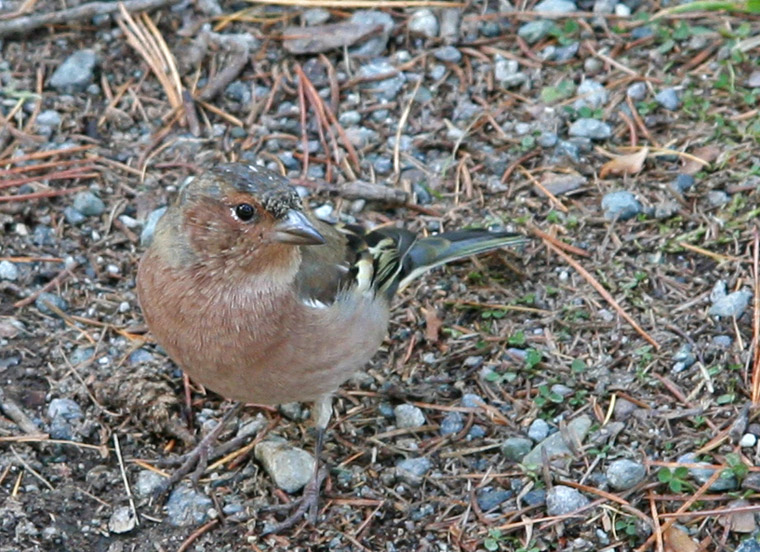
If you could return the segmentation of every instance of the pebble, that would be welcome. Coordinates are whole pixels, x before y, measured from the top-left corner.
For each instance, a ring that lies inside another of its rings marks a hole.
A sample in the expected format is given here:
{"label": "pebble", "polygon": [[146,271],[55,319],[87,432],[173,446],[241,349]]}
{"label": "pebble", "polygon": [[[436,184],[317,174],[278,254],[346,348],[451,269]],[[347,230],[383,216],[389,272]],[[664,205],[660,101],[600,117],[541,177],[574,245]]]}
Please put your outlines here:
{"label": "pebble", "polygon": [[61,114],[54,110],[45,110],[40,112],[36,120],[36,124],[40,126],[51,127],[58,127],[61,123]]}
{"label": "pebble", "polygon": [[484,427],[476,424],[472,426],[467,435],[467,440],[479,439],[485,437],[486,432]]}
{"label": "pebble", "polygon": [[108,528],[110,532],[118,534],[126,533],[132,530],[136,525],[136,520],[132,510],[127,506],[121,506],[116,509],[111,516],[108,522]]}
{"label": "pebble", "polygon": [[519,63],[514,60],[499,59],[494,64],[494,76],[501,85],[506,88],[510,88],[518,86],[525,82],[528,79],[526,73],[519,71]]}
{"label": "pebble", "polygon": [[719,348],[726,349],[730,348],[733,342],[733,337],[726,335],[718,335],[713,337],[711,342],[713,346]]}
{"label": "pebble", "polygon": [[462,430],[464,426],[464,422],[462,414],[459,412],[448,412],[441,422],[439,431],[441,435],[448,435],[455,434]]}
{"label": "pebble", "polygon": [[594,14],[612,14],[614,10],[615,5],[617,4],[617,0],[595,0],[593,4],[593,8],[592,10]]}
{"label": "pebble", "polygon": [[747,448],[753,448],[757,443],[758,437],[752,433],[745,433],[742,437],[739,442],[740,447]]}
{"label": "pebble", "polygon": [[149,351],[143,348],[140,348],[131,353],[128,358],[128,362],[132,365],[145,364],[152,362],[154,359],[154,355]]}
{"label": "pebble", "polygon": [[462,395],[461,402],[461,406],[467,408],[478,408],[482,406],[485,402],[479,395],[472,393],[467,393]]}
{"label": "pebble", "polygon": [[631,8],[621,2],[615,5],[614,13],[619,17],[628,17],[632,14]]}
{"label": "pebble", "polygon": [[[739,485],[735,477],[731,472],[725,471],[709,488],[710,491],[717,492],[731,491],[737,489]],[[690,475],[696,480],[699,485],[706,483],[713,475],[715,469],[709,468],[689,468]],[[679,456],[676,462],[686,464],[696,464],[710,466],[708,462],[697,462],[698,456],[692,452]]]}
{"label": "pebble", "polygon": [[[559,63],[563,63],[569,61],[576,56],[580,46],[580,42],[574,42],[567,45],[563,46],[556,47],[554,51],[554,61]],[[598,68],[597,70],[592,72],[598,72]]]}
{"label": "pebble", "polygon": [[616,401],[614,407],[613,412],[615,420],[622,421],[628,419],[638,407],[635,403],[629,401],[621,398]]}
{"label": "pebble", "polygon": [[666,88],[656,94],[655,99],[660,105],[666,109],[671,111],[675,111],[680,105],[680,101],[677,92],[672,88]]}
{"label": "pebble", "polygon": [[147,247],[152,241],[155,231],[156,224],[166,211],[167,207],[161,207],[151,212],[148,216],[140,236],[140,242],[142,246]]}
{"label": "pebble", "polygon": [[549,434],[550,428],[547,422],[541,418],[536,418],[530,425],[527,432],[529,438],[536,442],[546,439]]}
{"label": "pebble", "polygon": [[561,14],[573,12],[577,10],[576,3],[569,0],[542,0],[533,7],[533,11],[538,12],[544,12],[556,14]]}
{"label": "pebble", "polygon": [[753,88],[760,88],[760,70],[754,70],[750,75],[747,81],[747,86]]}
{"label": "pebble", "polygon": [[37,225],[34,229],[32,236],[32,242],[36,245],[40,246],[47,245],[56,245],[56,240],[55,231],[51,227],[43,225]]}
{"label": "pebble", "polygon": [[[573,456],[572,450],[565,442],[563,436],[566,432],[555,432],[539,443],[523,458],[522,463],[527,466],[542,466],[544,454],[548,458],[551,465],[564,466]],[[572,438],[574,443],[582,443],[588,433],[592,422],[590,417],[584,415],[570,421],[567,425],[567,435]]]}
{"label": "pebble", "polygon": [[213,502],[208,496],[186,485],[180,484],[174,490],[171,494],[166,504],[167,518],[170,525],[177,527],[183,527],[200,525],[208,520],[208,511],[213,508]]}
{"label": "pebble", "polygon": [[441,16],[440,31],[440,36],[444,43],[450,44],[458,42],[461,25],[461,8],[449,8],[442,10]]}
{"label": "pebble", "polygon": [[424,425],[426,421],[424,414],[421,409],[415,406],[406,404],[395,406],[394,413],[397,428],[415,428]]}
{"label": "pebble", "polygon": [[726,204],[730,201],[730,197],[725,191],[719,190],[710,190],[707,194],[707,199],[709,204],[714,207],[720,207]]}
{"label": "pebble", "polygon": [[410,32],[414,34],[418,34],[430,38],[438,37],[439,29],[439,22],[433,11],[427,8],[423,8],[415,11],[410,18],[407,25]]}
{"label": "pebble", "polygon": [[[376,98],[390,101],[395,99],[403,87],[406,81],[405,75],[397,70],[386,58],[380,58],[369,62],[361,66],[357,72],[358,79],[366,79],[370,82],[361,83],[360,87],[367,90]],[[394,75],[379,81],[375,80],[377,76],[390,74]]]}
{"label": "pebble", "polygon": [[330,19],[331,15],[329,11],[323,8],[312,8],[304,11],[301,16],[302,22],[307,26],[312,26],[324,24]]}
{"label": "pebble", "polygon": [[350,51],[353,55],[370,57],[382,55],[386,49],[388,41],[395,24],[392,17],[387,13],[375,10],[360,10],[355,12],[350,19],[351,22],[370,28],[381,29],[362,43],[352,47]]}
{"label": "pebble", "polygon": [[461,52],[457,48],[453,46],[445,46],[435,50],[433,53],[434,57],[440,61],[452,63],[456,63],[460,61],[462,56]]}
{"label": "pebble", "polygon": [[638,462],[633,461],[629,459],[620,459],[612,462],[608,467],[606,471],[606,476],[609,483],[615,490],[626,490],[633,487],[643,480],[646,475],[646,470],[645,466]]}
{"label": "pebble", "polygon": [[743,540],[735,550],[734,552],[760,552],[760,531],[757,531],[751,536]]}
{"label": "pebble", "polygon": [[482,512],[487,512],[497,507],[508,500],[513,496],[514,492],[498,489],[486,489],[477,494],[476,499],[479,507]]}
{"label": "pebble", "polygon": [[528,506],[537,506],[545,504],[547,499],[547,493],[545,489],[536,489],[528,492],[522,497],[523,502]]}
{"label": "pebble", "polygon": [[680,206],[677,201],[671,200],[667,200],[659,203],[655,206],[654,217],[659,220],[667,219],[676,214],[680,210]]}
{"label": "pebble", "polygon": [[82,191],[75,195],[73,205],[74,208],[84,216],[100,216],[105,210],[105,205],[102,200],[90,191]]}
{"label": "pebble", "polygon": [[574,389],[570,387],[563,384],[553,384],[551,387],[551,392],[556,394],[564,398],[570,396],[574,394]]}
{"label": "pebble", "polygon": [[314,472],[316,462],[313,456],[303,449],[293,447],[281,439],[267,439],[257,444],[254,450],[255,456],[279,488],[289,493],[294,493],[303,488],[310,480]]}
{"label": "pebble", "polygon": [[558,136],[556,133],[548,131],[543,131],[538,138],[537,141],[540,146],[545,148],[549,148],[553,147],[557,144],[558,140]]}
{"label": "pebble", "polygon": [[252,99],[251,86],[241,81],[234,81],[227,86],[224,93],[226,97],[243,105],[249,105]]}
{"label": "pebble", "polygon": [[565,515],[587,505],[589,501],[584,495],[574,488],[562,485],[557,485],[548,490],[546,497],[547,515],[552,516]]}
{"label": "pebble", "polygon": [[45,303],[49,303],[56,307],[62,311],[66,312],[69,307],[67,301],[55,294],[47,292],[43,292],[35,299],[35,305],[41,313],[51,315],[58,316]]}
{"label": "pebble", "polygon": [[739,317],[744,313],[752,296],[750,291],[742,289],[719,298],[714,301],[709,311],[709,315],[723,317]]}
{"label": "pebble", "polygon": [[48,406],[47,414],[51,421],[49,433],[52,439],[70,440],[73,438],[74,430],[73,425],[84,417],[79,405],[74,401],[70,399],[62,399],[58,398],[52,400]]}
{"label": "pebble", "polygon": [[530,44],[536,43],[546,37],[551,30],[556,26],[551,20],[534,20],[536,21],[531,21],[520,26],[517,35]]}
{"label": "pebble", "polygon": [[145,498],[151,497],[159,491],[163,486],[166,479],[156,472],[149,470],[141,470],[138,474],[137,481],[134,486],[134,490],[137,496]]}
{"label": "pebble", "polygon": [[432,467],[432,462],[426,457],[420,457],[418,458],[411,458],[400,461],[396,466],[396,470],[397,476],[409,484],[414,485],[421,483],[421,479]]}
{"label": "pebble", "polygon": [[680,173],[676,177],[671,184],[672,188],[682,194],[689,190],[694,184],[696,179],[691,175]]}
{"label": "pebble", "polygon": [[66,206],[63,211],[64,217],[67,223],[73,226],[80,225],[86,220],[86,216],[72,206]]}
{"label": "pebble", "polygon": [[607,103],[609,96],[607,89],[600,83],[592,79],[586,79],[580,84],[575,95],[580,96],[575,102],[573,106],[576,110],[586,107],[594,109],[598,109],[602,107]]}
{"label": "pebble", "polygon": [[92,49],[84,49],[76,52],[69,56],[55,71],[48,83],[60,93],[67,94],[81,92],[85,91],[93,79],[94,70],[97,64],[97,55]]}
{"label": "pebble", "polygon": [[19,272],[17,267],[12,261],[4,260],[0,262],[0,279],[10,281],[14,281],[19,277]]}
{"label": "pebble", "polygon": [[684,343],[673,356],[675,363],[672,369],[674,373],[678,373],[692,366],[696,360],[696,358],[692,351],[692,346],[688,343]]}
{"label": "pebble", "polygon": [[587,138],[594,140],[603,140],[611,137],[612,133],[612,129],[607,123],[591,118],[581,118],[572,123],[569,129],[569,136]]}
{"label": "pebble", "polygon": [[645,99],[647,94],[647,88],[646,83],[642,82],[637,82],[628,86],[626,93],[628,97],[635,101],[641,101]]}
{"label": "pebble", "polygon": [[642,212],[642,206],[633,193],[628,191],[618,191],[605,194],[602,200],[601,204],[604,211],[604,217],[609,220],[627,220],[636,216]]}
{"label": "pebble", "polygon": [[530,451],[533,446],[533,441],[530,439],[522,437],[509,437],[501,444],[501,452],[506,459],[513,462],[520,462]]}
{"label": "pebble", "polygon": [[340,114],[339,119],[339,123],[343,126],[350,126],[359,124],[361,122],[362,116],[358,111],[354,110],[350,110],[344,112]]}
{"label": "pebble", "polygon": [[588,75],[592,75],[597,74],[601,71],[604,66],[603,61],[595,57],[587,57],[584,61],[583,66],[584,70]]}

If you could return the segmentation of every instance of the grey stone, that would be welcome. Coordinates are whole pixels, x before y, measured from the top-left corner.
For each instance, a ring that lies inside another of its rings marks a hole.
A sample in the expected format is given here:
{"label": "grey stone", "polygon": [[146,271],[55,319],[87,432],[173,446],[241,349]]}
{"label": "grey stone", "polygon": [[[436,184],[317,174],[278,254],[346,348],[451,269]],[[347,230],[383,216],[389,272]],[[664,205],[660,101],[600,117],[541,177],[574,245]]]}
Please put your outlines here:
{"label": "grey stone", "polygon": [[494,76],[496,79],[503,87],[508,88],[519,86],[527,80],[527,75],[523,72],[519,72],[519,63],[514,60],[499,59],[494,64]]}
{"label": "grey stone", "polygon": [[750,75],[747,81],[747,86],[754,88],[760,88],[760,70],[754,70]]}
{"label": "grey stone", "polygon": [[[362,65],[357,72],[357,76],[361,79],[368,79],[369,82],[362,83],[360,87],[368,90],[376,97],[380,99],[391,100],[395,99],[406,81],[406,77],[384,58],[379,58]],[[379,81],[375,80],[377,76],[392,74],[393,76]]]}
{"label": "grey stone", "polygon": [[346,126],[356,125],[361,122],[362,116],[358,111],[355,110],[346,111],[341,113],[338,120],[341,125]]}
{"label": "grey stone", "polygon": [[684,193],[690,189],[694,185],[695,181],[694,177],[691,175],[679,173],[671,184],[671,187],[680,193]]}
{"label": "grey stone", "polygon": [[606,476],[610,486],[617,490],[626,490],[633,487],[643,480],[646,475],[646,467],[640,463],[627,459],[620,459],[612,462],[608,467],[606,471]]}
{"label": "grey stone", "polygon": [[309,481],[313,475],[316,462],[313,456],[303,449],[293,447],[283,440],[279,439],[267,439],[257,444],[254,450],[255,457],[259,461],[278,487],[287,492],[293,493],[303,488]]}
{"label": "grey stone", "polygon": [[150,497],[157,493],[163,486],[166,479],[156,472],[149,470],[141,470],[138,475],[137,480],[134,486],[134,490],[137,496],[144,498]]}
{"label": "grey stone", "polygon": [[718,348],[726,349],[730,348],[733,342],[733,337],[726,335],[717,335],[712,338],[712,345]]}
{"label": "grey stone", "polygon": [[739,442],[739,446],[745,448],[754,448],[758,441],[758,437],[751,433],[745,433],[741,438]]}
{"label": "grey stone", "polygon": [[542,20],[531,21],[520,26],[518,30],[518,35],[530,44],[536,43],[546,37],[551,30],[556,26],[551,20]]}
{"label": "grey stone", "polygon": [[[564,437],[565,432],[559,431],[549,436],[538,444],[523,458],[522,464],[528,467],[537,467],[542,465],[544,453],[551,465],[564,466],[572,455],[572,450],[569,445],[565,442]],[[578,443],[582,443],[588,433],[592,423],[591,418],[584,415],[570,421],[567,425],[567,429],[566,433],[573,442],[573,446]]]}
{"label": "grey stone", "polygon": [[563,46],[559,46],[555,48],[553,57],[555,62],[561,63],[569,61],[577,55],[580,46],[580,42],[574,42]]}
{"label": "grey stone", "polygon": [[593,10],[592,10],[594,14],[607,15],[612,14],[614,10],[618,0],[595,0],[593,6]]}
{"label": "grey stone", "polygon": [[14,281],[19,277],[19,272],[17,267],[12,261],[4,260],[0,262],[0,279],[5,280]]}
{"label": "grey stone", "polygon": [[570,136],[577,137],[588,138],[594,140],[603,140],[611,137],[612,133],[612,129],[607,123],[591,118],[581,118],[572,123],[568,131]]}
{"label": "grey stone", "polygon": [[36,120],[36,124],[40,126],[53,127],[58,127],[61,123],[61,115],[57,111],[53,110],[45,110],[40,112]]}
{"label": "grey stone", "polygon": [[186,485],[179,484],[171,494],[166,504],[167,519],[170,525],[177,527],[183,527],[199,525],[207,521],[209,510],[213,508],[213,502],[208,496]]}
{"label": "grey stone", "polygon": [[56,241],[55,231],[50,227],[42,224],[35,226],[32,236],[32,242],[36,245],[40,246],[49,245],[56,245]]}
{"label": "grey stone", "polygon": [[443,419],[440,426],[440,430],[441,435],[448,435],[455,434],[462,430],[464,426],[464,422],[462,414],[459,412],[449,412]]}
{"label": "grey stone", "polygon": [[461,29],[461,20],[462,12],[461,8],[448,8],[442,10],[441,14],[440,31],[440,36],[445,44],[450,44],[458,42]]}
{"label": "grey stone", "polygon": [[35,301],[35,305],[42,314],[55,315],[54,311],[48,307],[47,303],[51,304],[55,307],[64,312],[68,310],[69,306],[66,300],[55,294],[47,292],[44,292],[39,295]]}
{"label": "grey stone", "polygon": [[154,355],[149,351],[143,348],[141,348],[134,351],[129,355],[128,360],[129,364],[134,365],[151,363],[154,359]]}
{"label": "grey stone", "polygon": [[570,396],[574,394],[574,389],[570,387],[563,384],[553,384],[551,387],[551,392],[556,394],[564,398]]}
{"label": "grey stone", "polygon": [[93,78],[93,73],[97,63],[97,55],[93,50],[85,49],[74,53],[65,60],[54,72],[49,82],[51,86],[61,93],[75,93],[85,91]]}
{"label": "grey stone", "polygon": [[666,88],[656,94],[655,99],[660,105],[666,109],[671,111],[675,111],[680,105],[680,100],[677,93],[675,89],[671,88]]}
{"label": "grey stone", "polygon": [[88,218],[75,208],[71,206],[66,206],[63,211],[64,217],[67,223],[73,226],[80,225]]}
{"label": "grey stone", "polygon": [[407,24],[409,31],[414,34],[418,34],[429,38],[433,38],[439,35],[439,22],[433,11],[427,8],[423,8],[415,11],[410,18]]}
{"label": "grey stone", "polygon": [[628,97],[629,97],[634,101],[641,101],[645,99],[647,94],[647,87],[645,82],[637,82],[628,86],[626,92]]}
{"label": "grey stone", "polygon": [[554,147],[558,141],[558,136],[556,133],[548,131],[543,131],[538,138],[537,142],[541,147],[548,148]]}
{"label": "grey stone", "polygon": [[693,365],[696,360],[696,358],[692,350],[692,346],[688,343],[684,343],[674,355],[673,359],[675,363],[672,370],[676,373],[683,371]]}
{"label": "grey stone", "polygon": [[360,10],[353,13],[350,21],[357,24],[366,26],[370,28],[381,28],[380,32],[375,34],[363,42],[351,48],[352,54],[360,56],[378,56],[383,54],[386,49],[388,40],[395,25],[392,17],[388,14],[384,12],[373,10]]}
{"label": "grey stone", "polygon": [[140,236],[141,245],[145,247],[149,246],[152,241],[155,231],[156,225],[167,209],[167,207],[161,207],[151,212],[148,216]]}
{"label": "grey stone", "polygon": [[707,199],[709,204],[714,207],[720,207],[726,204],[730,201],[730,197],[725,191],[719,190],[710,190],[707,194]]}
{"label": "grey stone", "polygon": [[522,437],[509,437],[501,444],[501,452],[507,460],[514,462],[520,462],[530,451],[533,445],[533,441],[530,439]]}
{"label": "grey stone", "polygon": [[426,457],[420,457],[418,458],[411,458],[400,461],[396,466],[397,476],[403,480],[410,484],[416,485],[420,483],[422,478],[432,467],[432,462]]}
{"label": "grey stone", "polygon": [[485,437],[486,432],[484,427],[476,424],[471,427],[467,435],[467,440],[479,439]]}
{"label": "grey stone", "polygon": [[445,46],[435,50],[433,53],[434,57],[440,61],[452,63],[456,63],[460,61],[462,56],[461,52],[457,48],[453,46]]}
{"label": "grey stone", "polygon": [[128,506],[119,506],[113,513],[109,519],[108,524],[108,528],[110,532],[118,534],[126,533],[132,530],[136,525],[136,519],[131,508]]}
{"label": "grey stone", "polygon": [[586,107],[594,109],[598,109],[604,106],[608,102],[609,94],[603,84],[591,79],[585,79],[577,89],[576,94],[579,98],[575,101],[574,106],[576,110]]}
{"label": "grey stone", "polygon": [[544,12],[556,14],[560,14],[573,12],[577,10],[576,3],[569,0],[542,0],[533,7],[533,11],[539,12]]}
{"label": "grey stone", "polygon": [[75,194],[73,205],[74,209],[86,216],[100,216],[105,210],[105,205],[102,200],[90,191],[83,191]]}
{"label": "grey stone", "polygon": [[609,220],[627,220],[636,216],[642,212],[642,206],[633,193],[628,191],[617,191],[605,194],[602,200],[602,206],[605,218]]}
{"label": "grey stone", "polygon": [[757,531],[748,538],[742,541],[740,545],[735,549],[735,552],[760,552],[760,531]]}
{"label": "grey stone", "polygon": [[421,409],[415,406],[406,404],[402,404],[395,407],[394,412],[396,423],[396,425],[399,429],[404,428],[415,428],[424,425],[426,421],[424,414]]}
{"label": "grey stone", "polygon": [[461,401],[461,405],[466,408],[477,408],[482,406],[485,402],[479,395],[471,393],[467,393],[462,396]]}
{"label": "grey stone", "polygon": [[78,404],[74,401],[70,399],[53,399],[48,406],[47,414],[51,421],[49,434],[53,439],[70,440],[73,438],[74,430],[74,425],[83,418],[83,414]]}
{"label": "grey stone", "polygon": [[536,418],[530,425],[527,432],[529,438],[536,442],[544,440],[549,434],[550,428],[547,422],[541,418]]}
{"label": "grey stone", "polygon": [[225,90],[225,97],[226,97],[243,105],[249,105],[252,99],[251,86],[241,81],[234,81],[227,86]]}
{"label": "grey stone", "polygon": [[728,294],[715,300],[709,311],[710,315],[722,317],[738,317],[742,315],[746,309],[752,296],[750,291],[744,289]]}
{"label": "grey stone", "polygon": [[[739,486],[738,482],[734,474],[729,471],[725,470],[718,478],[708,489],[713,492],[722,492],[736,490]],[[707,482],[712,476],[715,470],[709,467],[701,468],[689,468],[690,475],[701,485]],[[685,464],[694,464],[710,466],[708,462],[697,462],[698,455],[692,453],[688,453],[678,457],[677,462]]]}
{"label": "grey stone", "polygon": [[523,502],[528,506],[537,506],[545,504],[547,498],[547,494],[545,489],[536,489],[528,492],[522,497]]}
{"label": "grey stone", "polygon": [[576,489],[562,485],[557,485],[548,490],[546,497],[547,513],[550,516],[554,516],[567,514],[585,506],[589,503],[588,499]]}
{"label": "grey stone", "polygon": [[479,507],[483,512],[487,512],[497,507],[508,500],[513,496],[514,492],[498,489],[486,489],[477,494],[476,499]]}
{"label": "grey stone", "polygon": [[76,366],[91,359],[93,357],[95,349],[94,347],[78,347],[70,354],[69,360],[72,365]]}
{"label": "grey stone", "polygon": [[304,11],[301,16],[303,23],[307,26],[312,26],[324,24],[330,19],[331,15],[329,11],[323,8],[312,8]]}

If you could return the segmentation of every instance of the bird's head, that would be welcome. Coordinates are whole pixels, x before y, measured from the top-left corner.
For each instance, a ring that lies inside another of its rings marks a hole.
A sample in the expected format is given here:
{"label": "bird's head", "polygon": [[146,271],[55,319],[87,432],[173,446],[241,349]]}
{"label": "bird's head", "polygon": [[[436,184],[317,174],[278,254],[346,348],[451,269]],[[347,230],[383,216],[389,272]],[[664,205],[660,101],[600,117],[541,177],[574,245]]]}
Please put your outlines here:
{"label": "bird's head", "polygon": [[326,241],[310,219],[305,215],[300,197],[285,178],[271,171],[259,167],[242,164],[223,164],[208,170],[195,178],[181,193],[175,206],[180,215],[178,222],[192,256],[205,264],[222,264],[227,268],[238,267],[248,271],[275,270],[292,265],[299,259],[299,248],[293,246],[322,244]]}

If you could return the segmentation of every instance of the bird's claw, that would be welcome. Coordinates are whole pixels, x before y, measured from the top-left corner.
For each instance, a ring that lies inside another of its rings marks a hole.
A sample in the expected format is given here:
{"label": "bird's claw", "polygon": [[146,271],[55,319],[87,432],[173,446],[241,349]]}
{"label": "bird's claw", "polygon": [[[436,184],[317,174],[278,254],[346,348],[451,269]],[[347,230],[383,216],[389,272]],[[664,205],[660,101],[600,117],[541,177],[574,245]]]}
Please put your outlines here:
{"label": "bird's claw", "polygon": [[316,524],[318,516],[319,497],[321,485],[327,475],[327,470],[323,467],[315,476],[310,479],[303,491],[302,496],[295,501],[287,506],[291,508],[295,507],[291,514],[284,520],[272,526],[265,528],[261,535],[276,534],[291,528],[303,520],[304,514],[308,512],[307,521],[312,524]]}

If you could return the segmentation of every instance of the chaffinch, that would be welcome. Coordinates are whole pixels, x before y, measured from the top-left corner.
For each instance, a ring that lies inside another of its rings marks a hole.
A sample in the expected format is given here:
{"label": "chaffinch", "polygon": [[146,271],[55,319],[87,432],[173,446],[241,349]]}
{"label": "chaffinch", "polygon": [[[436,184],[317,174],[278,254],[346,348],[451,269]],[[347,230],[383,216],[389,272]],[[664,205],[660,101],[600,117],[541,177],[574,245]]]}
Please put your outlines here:
{"label": "chaffinch", "polygon": [[386,335],[392,298],[397,290],[430,268],[455,260],[503,247],[519,245],[526,240],[517,234],[479,230],[454,231],[422,238],[406,230],[386,227],[367,232],[358,227],[327,224],[305,211],[299,195],[286,178],[260,167],[242,164],[219,165],[192,179],[157,224],[154,240],[138,265],[137,292],[148,327],[169,356],[194,380],[228,398],[246,402],[276,404],[298,401],[316,401],[314,411],[318,450],[331,413],[330,395],[374,355]]}

